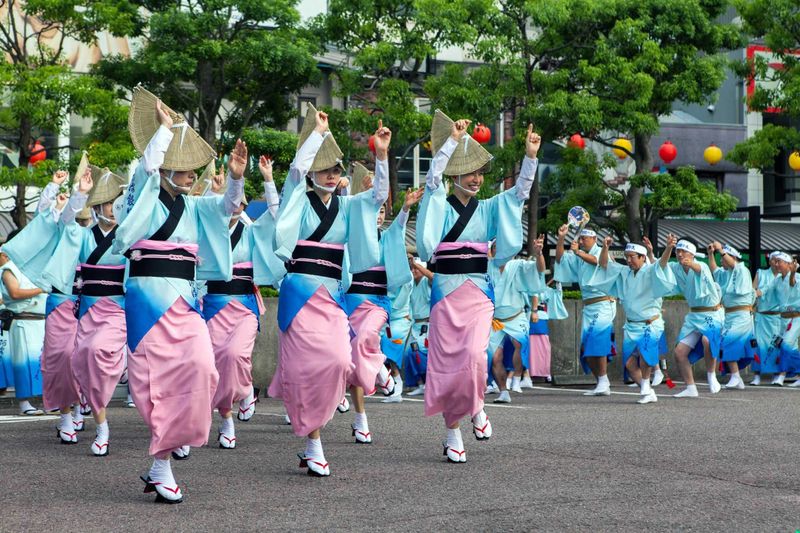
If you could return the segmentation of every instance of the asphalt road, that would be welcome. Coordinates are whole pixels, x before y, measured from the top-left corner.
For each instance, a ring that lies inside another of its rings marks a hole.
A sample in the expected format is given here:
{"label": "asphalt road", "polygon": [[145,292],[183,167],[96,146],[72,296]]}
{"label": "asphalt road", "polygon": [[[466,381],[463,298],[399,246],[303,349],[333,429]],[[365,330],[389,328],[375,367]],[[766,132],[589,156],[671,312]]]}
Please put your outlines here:
{"label": "asphalt road", "polygon": [[323,442],[333,475],[326,479],[308,478],[294,456],[305,444],[282,423],[282,405],[274,400],[262,400],[251,423],[237,423],[237,450],[222,450],[214,446],[194,450],[190,460],[172,464],[184,492],[185,502],[175,506],[155,505],[137,477],[149,468],[147,431],[135,410],[122,407],[110,408],[111,446],[108,458],[94,458],[88,449],[95,430],[90,420],[78,446],[61,446],[56,439],[53,417],[19,418],[9,406],[0,410],[0,427],[1,531],[275,531],[298,530],[400,531],[548,530],[557,531],[794,531],[800,524],[800,479],[797,468],[799,389],[761,387],[711,396],[701,387],[701,399],[673,400],[662,385],[658,404],[638,406],[634,389],[618,386],[610,398],[583,398],[578,391],[545,387],[515,395],[509,406],[486,406],[496,432],[489,442],[477,442],[464,430],[468,462],[462,465],[447,464],[442,455],[443,423],[439,417],[424,419],[420,400],[389,405],[369,400],[370,428],[377,438],[373,445],[355,445],[349,432],[353,412],[336,416],[323,433]]}

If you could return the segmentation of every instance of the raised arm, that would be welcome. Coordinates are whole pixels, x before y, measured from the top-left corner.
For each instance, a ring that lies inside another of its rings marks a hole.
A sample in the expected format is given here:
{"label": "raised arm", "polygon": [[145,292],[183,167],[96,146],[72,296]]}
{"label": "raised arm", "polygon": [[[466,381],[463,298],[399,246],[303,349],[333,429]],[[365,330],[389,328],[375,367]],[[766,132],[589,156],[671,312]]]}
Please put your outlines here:
{"label": "raised arm", "polygon": [[528,200],[532,185],[535,179],[538,162],[537,156],[541,143],[541,138],[533,129],[533,125],[529,123],[526,138],[526,155],[523,160],[520,173],[515,188],[518,200],[523,201]]}
{"label": "raised arm", "polygon": [[546,271],[546,266],[544,256],[542,252],[544,247],[544,235],[540,234],[534,242],[532,252],[532,257],[536,260],[538,273],[542,273]]}
{"label": "raised arm", "polygon": [[63,170],[58,170],[53,174],[51,182],[49,182],[41,192],[39,201],[37,205],[36,212],[41,213],[45,212],[51,208],[54,204],[60,188],[62,184],[68,179],[68,173]]}
{"label": "raised arm", "polygon": [[[718,242],[714,241],[707,246],[707,252],[708,264],[710,269],[712,273],[719,268],[716,261],[716,251],[722,248]],[[716,247],[719,245],[719,248]]]}
{"label": "raised arm", "polygon": [[613,237],[607,236],[604,240],[602,249],[598,264],[602,269],[607,269],[608,265],[609,257],[609,248],[613,241]]}
{"label": "raised arm", "polygon": [[392,134],[391,130],[383,125],[382,120],[379,120],[379,124],[374,136],[376,159],[375,174],[372,185],[373,199],[376,205],[382,205],[387,199],[389,195],[388,151],[391,142]]}
{"label": "raised arm", "polygon": [[663,253],[659,261],[659,264],[662,269],[666,269],[671,255],[676,245],[677,241],[677,237],[673,234],[669,234],[667,238],[667,243]]}
{"label": "raised arm", "polygon": [[452,127],[451,135],[444,144],[434,156],[426,176],[426,188],[432,192],[440,187],[443,173],[450,159],[458,144],[465,134],[470,121],[465,119],[455,121]]}
{"label": "raised arm", "polygon": [[433,281],[434,273],[418,262],[414,261],[413,260],[412,267],[421,273],[425,277],[430,281]]}
{"label": "raised arm", "polygon": [[70,197],[68,202],[61,215],[61,222],[66,225],[74,222],[77,215],[85,206],[88,196],[89,191],[92,189],[93,183],[91,176],[91,170],[87,168],[83,176],[80,177],[77,189]]}
{"label": "raised arm", "polygon": [[231,215],[240,206],[243,197],[244,185],[243,175],[246,168],[248,157],[248,153],[246,143],[240,139],[237,139],[236,144],[230,155],[228,163],[228,182],[229,184],[224,197],[224,207],[226,215]]}
{"label": "raised arm", "polygon": [[560,263],[565,250],[564,245],[566,236],[569,230],[569,225],[565,224],[558,229],[558,238],[556,248],[555,262]]}
{"label": "raised arm", "polygon": [[643,243],[648,252],[647,256],[650,263],[655,264],[656,261],[654,253],[654,247],[652,243],[648,237],[643,237]]}
{"label": "raised arm", "polygon": [[270,214],[275,218],[277,215],[280,199],[273,178],[273,161],[269,157],[262,155],[259,159],[259,170],[264,180],[264,187],[265,197]]}

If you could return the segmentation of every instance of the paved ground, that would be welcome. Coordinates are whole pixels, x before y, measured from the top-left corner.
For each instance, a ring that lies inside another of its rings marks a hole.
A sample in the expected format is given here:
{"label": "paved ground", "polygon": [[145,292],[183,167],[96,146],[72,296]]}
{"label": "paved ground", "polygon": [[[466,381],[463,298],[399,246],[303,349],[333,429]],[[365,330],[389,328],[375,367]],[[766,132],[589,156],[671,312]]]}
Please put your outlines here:
{"label": "paved ground", "polygon": [[[154,505],[137,477],[149,467],[146,430],[134,409],[111,407],[111,456],[97,459],[90,455],[91,421],[77,446],[59,446],[51,416],[33,420],[0,416],[0,475],[3,497],[0,531],[127,530],[148,531],[355,530],[404,531],[525,530],[584,531],[792,531],[799,525],[800,477],[796,468],[800,390],[762,387],[688,400],[670,399],[662,385],[659,404],[638,407],[633,389],[620,386],[610,398],[585,398],[573,390],[542,388],[515,396],[513,405],[486,407],[496,432],[491,441],[478,443],[464,431],[469,463],[449,466],[441,455],[442,419],[423,419],[421,401],[386,406],[372,399],[367,407],[376,441],[372,446],[354,445],[348,428],[353,414],[337,415],[322,435],[333,475],[326,479],[310,478],[298,467],[295,455],[304,445],[282,422],[282,405],[272,400],[262,401],[252,422],[237,424],[238,449],[231,451],[210,447],[194,450],[192,458],[173,467],[184,488],[185,502],[176,506]],[[8,406],[0,410],[2,416],[15,414]]]}

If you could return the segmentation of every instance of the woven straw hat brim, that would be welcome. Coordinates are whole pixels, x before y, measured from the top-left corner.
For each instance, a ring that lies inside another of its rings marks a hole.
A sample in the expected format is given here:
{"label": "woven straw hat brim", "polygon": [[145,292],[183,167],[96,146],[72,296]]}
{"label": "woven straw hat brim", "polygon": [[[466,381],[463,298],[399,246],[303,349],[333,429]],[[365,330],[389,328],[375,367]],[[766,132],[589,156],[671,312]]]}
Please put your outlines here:
{"label": "woven straw hat brim", "polygon": [[354,162],[350,183],[350,194],[354,195],[362,192],[361,184],[364,178],[370,175],[374,175],[374,173],[369,170],[363,165],[357,162]]}
{"label": "woven straw hat brim", "polygon": [[344,170],[342,163],[343,153],[336,142],[332,134],[329,133],[325,138],[314,160],[310,169],[311,172],[316,172],[328,169],[337,166],[341,167]]}
{"label": "woven straw hat brim", "polygon": [[454,121],[441,111],[442,110],[436,109],[432,123],[431,134],[431,147],[433,155],[437,154],[446,141],[450,137]]}
{"label": "woven straw hat brim", "polygon": [[301,147],[315,129],[316,125],[316,115],[318,111],[313,105],[309,103],[308,108],[298,140],[297,149]]}
{"label": "woven straw hat brim", "polygon": [[127,179],[113,173],[106,168],[100,168],[93,165],[90,165],[94,184],[87,201],[87,206],[91,207],[113,201],[122,194],[124,188],[127,184]]}
{"label": "woven straw hat brim", "polygon": [[216,172],[214,160],[207,165],[199,178],[195,181],[190,190],[189,196],[198,196],[203,195],[207,191]]}
{"label": "woven straw hat brim", "polygon": [[480,169],[492,160],[493,156],[479,143],[470,136],[466,134],[458,144],[454,152],[450,158],[444,172],[448,176],[458,176],[472,173]]}
{"label": "woven straw hat brim", "polygon": [[[215,158],[215,153],[212,147],[202,139],[198,133],[188,125],[184,117],[163,105],[170,115],[174,123],[172,129],[174,136],[166,152],[162,168],[175,171],[188,171],[203,167]],[[147,145],[160,126],[156,116],[155,108],[157,97],[142,87],[138,86],[133,89],[133,97],[129,113],[128,126],[132,142],[139,153],[143,153]]]}
{"label": "woven straw hat brim", "polygon": [[92,216],[91,209],[88,207],[84,207],[83,209],[76,214],[75,219],[78,220],[87,220],[92,218]]}
{"label": "woven straw hat brim", "polygon": [[83,152],[74,176],[74,182],[76,186],[85,172],[89,167],[88,155],[86,151]]}

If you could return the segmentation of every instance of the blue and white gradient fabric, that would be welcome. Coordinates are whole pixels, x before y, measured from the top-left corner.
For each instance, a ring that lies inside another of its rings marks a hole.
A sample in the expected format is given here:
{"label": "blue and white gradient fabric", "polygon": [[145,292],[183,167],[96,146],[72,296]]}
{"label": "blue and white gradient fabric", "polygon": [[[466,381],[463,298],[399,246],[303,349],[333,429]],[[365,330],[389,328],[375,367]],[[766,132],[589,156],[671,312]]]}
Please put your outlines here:
{"label": "blue and white gradient fabric", "polygon": [[[751,307],[756,299],[748,268],[741,262],[737,261],[732,269],[717,268],[713,273],[715,279],[721,288],[723,305],[726,310],[722,338],[722,345],[721,362],[737,362],[740,370],[744,369],[754,360],[757,353],[757,345],[752,314],[750,310],[727,311],[732,308],[743,306]],[[723,365],[724,370],[728,368]]]}

